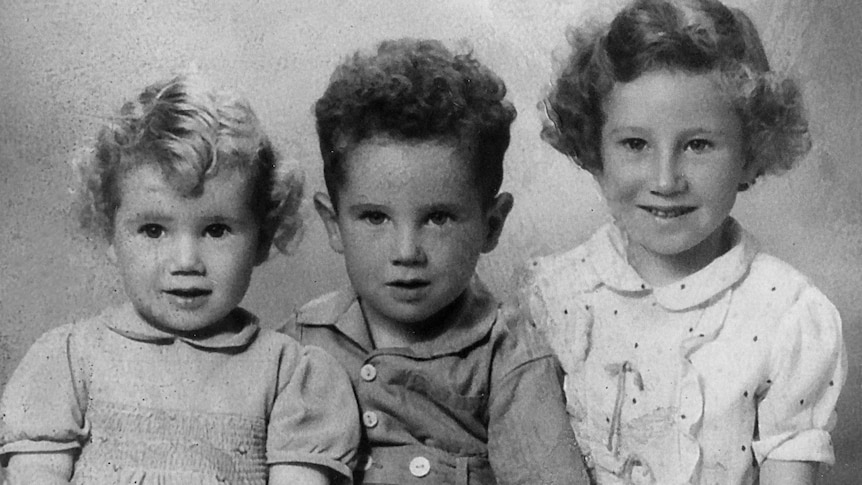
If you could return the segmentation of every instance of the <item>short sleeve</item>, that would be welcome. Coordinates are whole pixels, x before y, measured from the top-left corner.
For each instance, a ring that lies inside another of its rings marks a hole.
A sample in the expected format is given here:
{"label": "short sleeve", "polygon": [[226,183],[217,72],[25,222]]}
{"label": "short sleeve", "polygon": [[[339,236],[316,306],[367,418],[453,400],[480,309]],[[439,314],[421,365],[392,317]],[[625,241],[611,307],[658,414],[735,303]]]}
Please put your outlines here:
{"label": "short sleeve", "polygon": [[562,388],[562,372],[557,361],[531,322],[524,320],[510,321],[505,336],[506,342],[496,346],[489,407],[488,444],[490,462],[498,482],[502,485],[523,484],[570,484],[589,483],[578,447],[566,413],[565,399]]}
{"label": "short sleeve", "polygon": [[294,352],[285,352],[281,366],[277,394],[269,419],[267,442],[267,461],[270,465],[280,463],[299,463],[319,465],[335,471],[349,481],[351,476],[360,435],[358,408],[349,379],[336,360],[321,349],[313,346],[301,347],[297,345]]}
{"label": "short sleeve", "polygon": [[0,404],[0,456],[4,458],[11,454],[25,452],[56,452],[80,448],[88,435],[88,427],[85,422],[85,388],[81,375],[81,369],[73,355],[72,325],[66,325],[46,333],[31,347],[7,383]]}
{"label": "short sleeve", "polygon": [[759,438],[752,444],[758,461],[768,459],[790,461],[815,461],[834,465],[834,454],[829,432],[835,427],[835,405],[847,373],[847,358],[843,342],[840,317],[836,309],[828,299],[816,289],[809,287],[801,292],[799,297],[782,318],[776,336],[771,358],[771,384],[758,407]]}

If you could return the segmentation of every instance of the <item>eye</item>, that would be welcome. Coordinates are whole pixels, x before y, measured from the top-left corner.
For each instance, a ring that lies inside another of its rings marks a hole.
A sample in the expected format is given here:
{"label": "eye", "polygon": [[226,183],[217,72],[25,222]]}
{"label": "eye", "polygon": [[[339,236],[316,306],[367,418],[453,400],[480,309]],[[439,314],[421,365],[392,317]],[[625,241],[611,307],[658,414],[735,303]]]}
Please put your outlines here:
{"label": "eye", "polygon": [[219,223],[209,225],[205,228],[204,233],[206,235],[213,238],[222,238],[226,233],[230,233],[230,227],[224,224]]}
{"label": "eye", "polygon": [[360,215],[360,219],[367,221],[370,225],[380,225],[384,223],[388,219],[386,215],[379,211],[368,211],[364,212]]}
{"label": "eye", "polygon": [[620,143],[622,146],[631,151],[638,152],[642,151],[647,147],[647,143],[644,139],[636,138],[626,138],[620,141]]}
{"label": "eye", "polygon": [[162,226],[157,224],[144,224],[138,229],[138,233],[144,235],[148,238],[156,239],[161,237],[164,233],[166,229]]}
{"label": "eye", "polygon": [[441,226],[452,220],[453,218],[451,215],[445,212],[433,212],[428,217],[428,221],[434,225]]}
{"label": "eye", "polygon": [[713,148],[714,144],[710,141],[705,139],[694,139],[689,141],[686,145],[686,149],[692,151],[696,153],[701,153]]}

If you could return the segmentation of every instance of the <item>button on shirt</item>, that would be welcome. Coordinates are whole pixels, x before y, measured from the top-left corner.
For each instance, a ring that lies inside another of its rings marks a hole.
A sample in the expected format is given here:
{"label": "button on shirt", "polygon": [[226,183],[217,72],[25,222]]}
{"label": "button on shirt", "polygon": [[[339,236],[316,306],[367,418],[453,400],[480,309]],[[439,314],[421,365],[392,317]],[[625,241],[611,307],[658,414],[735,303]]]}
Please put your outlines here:
{"label": "button on shirt", "polygon": [[303,343],[322,347],[340,361],[350,375],[362,412],[366,435],[356,483],[416,484],[558,484],[586,483],[581,459],[565,411],[559,365],[537,331],[512,308],[503,309],[479,281],[474,279],[453,313],[451,328],[434,340],[403,348],[374,348],[356,294],[350,289],[326,295],[304,306],[285,330]]}
{"label": "button on shirt", "polygon": [[600,484],[640,482],[671,484],[749,484],[757,481],[757,465],[767,459],[834,463],[829,431],[834,427],[834,407],[847,371],[839,316],[834,306],[802,275],[782,261],[758,251],[757,242],[734,221],[731,223],[732,248],[705,268],[671,285],[651,288],[626,261],[625,237],[613,223],[604,227],[585,244],[569,252],[532,261],[520,291],[540,327],[544,329],[566,372],[566,392],[576,436]]}

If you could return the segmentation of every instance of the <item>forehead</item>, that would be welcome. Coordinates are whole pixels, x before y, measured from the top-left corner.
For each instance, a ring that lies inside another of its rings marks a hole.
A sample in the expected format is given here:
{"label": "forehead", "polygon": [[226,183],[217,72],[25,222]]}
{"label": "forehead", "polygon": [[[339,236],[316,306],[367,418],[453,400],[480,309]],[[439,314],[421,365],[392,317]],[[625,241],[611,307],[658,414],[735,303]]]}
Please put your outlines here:
{"label": "forehead", "polygon": [[121,177],[118,185],[120,210],[126,209],[147,208],[166,212],[183,210],[191,208],[197,211],[217,212],[222,211],[232,212],[243,211],[250,207],[253,188],[250,178],[238,170],[222,170],[205,180],[200,189],[191,193],[177,186],[159,167],[152,165],[141,165],[126,171]]}
{"label": "forehead", "polygon": [[739,117],[730,98],[716,75],[707,73],[699,74],[667,70],[649,71],[629,83],[617,83],[607,96],[603,105],[607,126],[638,126],[661,127],[665,125],[696,128],[703,124],[712,125],[716,124],[739,123]]}
{"label": "forehead", "polygon": [[385,195],[389,197],[399,194],[405,198],[424,199],[462,197],[479,198],[479,193],[475,182],[471,158],[468,151],[455,142],[440,140],[418,141],[406,141],[377,137],[360,142],[349,152],[344,161],[345,178],[339,197],[350,195],[368,198]]}

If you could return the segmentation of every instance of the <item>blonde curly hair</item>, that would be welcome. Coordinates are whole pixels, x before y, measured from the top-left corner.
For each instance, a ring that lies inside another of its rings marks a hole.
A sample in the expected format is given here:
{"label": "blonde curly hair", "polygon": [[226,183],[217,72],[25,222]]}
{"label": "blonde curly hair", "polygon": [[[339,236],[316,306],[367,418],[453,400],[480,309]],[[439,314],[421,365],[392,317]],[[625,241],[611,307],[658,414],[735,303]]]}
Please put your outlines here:
{"label": "blonde curly hair", "polygon": [[169,184],[183,195],[194,196],[201,193],[206,180],[222,170],[238,170],[253,181],[253,210],[261,229],[260,246],[267,251],[272,246],[283,252],[288,252],[300,238],[303,222],[300,211],[303,194],[303,175],[296,164],[279,156],[248,103],[230,93],[211,89],[200,77],[193,75],[179,75],[168,80],[155,83],[147,87],[135,99],[124,103],[118,115],[100,129],[93,145],[86,155],[75,159],[74,165],[78,175],[77,202],[78,217],[83,228],[107,240],[112,238],[116,211],[122,202],[119,183],[125,173],[143,165],[158,167]]}

